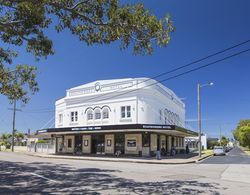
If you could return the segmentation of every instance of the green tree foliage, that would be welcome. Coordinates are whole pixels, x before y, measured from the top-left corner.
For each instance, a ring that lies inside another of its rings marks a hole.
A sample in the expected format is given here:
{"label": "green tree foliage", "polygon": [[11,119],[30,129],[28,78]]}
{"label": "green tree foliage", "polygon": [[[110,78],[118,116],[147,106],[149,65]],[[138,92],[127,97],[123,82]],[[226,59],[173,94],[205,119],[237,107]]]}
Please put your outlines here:
{"label": "green tree foliage", "polygon": [[[2,139],[3,145],[7,146],[5,145],[10,144],[9,141],[12,136],[11,134],[6,133],[2,133],[1,137]],[[24,134],[16,130],[14,132],[14,137],[16,142],[20,142],[24,137]]]}
{"label": "green tree foliage", "polygon": [[213,146],[218,146],[219,145],[218,141],[213,140],[209,140],[207,143],[207,147],[210,149],[213,149],[215,147]]}
{"label": "green tree foliage", "polygon": [[20,100],[25,104],[27,103],[30,98],[30,94],[33,94],[39,90],[37,81],[36,80],[36,67],[32,66],[24,65],[19,65],[15,67],[15,70],[11,70],[8,68],[6,68],[2,65],[0,65],[0,94],[2,94],[8,97],[8,99],[12,102],[15,100]]}
{"label": "green tree foliage", "polygon": [[10,137],[11,139],[11,135],[7,133],[2,133],[1,137],[2,141],[2,145],[5,145],[5,147],[8,143],[9,145],[8,141]]}
{"label": "green tree foliage", "polygon": [[[16,72],[12,72],[4,65],[12,63],[13,58],[17,56],[17,52],[9,49],[9,45],[26,47],[27,52],[31,53],[38,59],[54,54],[53,45],[52,41],[46,36],[44,31],[52,25],[58,33],[66,29],[88,45],[99,44],[109,44],[116,41],[120,41],[120,48],[125,49],[131,46],[135,54],[152,54],[154,45],[165,46],[170,42],[170,34],[174,29],[171,19],[169,15],[162,19],[158,19],[155,15],[151,14],[142,4],[124,5],[120,4],[118,0],[0,0],[0,39],[3,43],[0,47],[0,93],[6,95],[10,100],[17,99],[21,100],[26,104],[29,98],[28,90],[34,93],[38,90],[36,79],[35,68],[24,65],[18,65]],[[13,77],[18,76],[20,82],[13,83]]]}
{"label": "green tree foliage", "polygon": [[220,141],[220,145],[225,146],[229,143],[229,138],[227,138],[224,136],[222,136]]}
{"label": "green tree foliage", "polygon": [[245,147],[246,146],[248,146],[250,149],[250,120],[248,119],[246,120],[241,120],[238,124],[237,128],[235,129],[233,133],[234,137],[237,141],[239,141],[240,144]]}

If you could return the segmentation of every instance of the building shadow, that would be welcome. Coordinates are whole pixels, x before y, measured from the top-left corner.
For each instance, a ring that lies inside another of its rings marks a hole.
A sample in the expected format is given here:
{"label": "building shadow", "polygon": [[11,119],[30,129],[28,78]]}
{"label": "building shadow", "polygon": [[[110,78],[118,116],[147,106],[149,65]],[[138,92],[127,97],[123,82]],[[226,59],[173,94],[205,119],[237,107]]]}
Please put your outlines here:
{"label": "building shadow", "polygon": [[218,191],[220,188],[219,184],[215,183],[208,183],[191,180],[173,180],[169,179],[162,182],[136,182],[136,181],[115,176],[114,174],[117,170],[110,170],[94,168],[85,168],[77,169],[68,165],[62,164],[40,163],[41,162],[31,163],[12,162],[6,161],[0,161],[0,193],[5,195],[6,194],[104,194],[102,193],[109,194],[197,194],[204,193],[219,194]]}

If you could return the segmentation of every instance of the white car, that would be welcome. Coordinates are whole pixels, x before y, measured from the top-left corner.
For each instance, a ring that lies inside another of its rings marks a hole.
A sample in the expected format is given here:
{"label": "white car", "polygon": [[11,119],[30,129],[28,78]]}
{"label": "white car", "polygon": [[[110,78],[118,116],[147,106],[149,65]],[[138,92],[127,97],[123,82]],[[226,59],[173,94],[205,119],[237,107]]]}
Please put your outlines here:
{"label": "white car", "polygon": [[213,154],[214,156],[219,155],[226,155],[226,153],[223,147],[224,146],[215,146],[213,150]]}

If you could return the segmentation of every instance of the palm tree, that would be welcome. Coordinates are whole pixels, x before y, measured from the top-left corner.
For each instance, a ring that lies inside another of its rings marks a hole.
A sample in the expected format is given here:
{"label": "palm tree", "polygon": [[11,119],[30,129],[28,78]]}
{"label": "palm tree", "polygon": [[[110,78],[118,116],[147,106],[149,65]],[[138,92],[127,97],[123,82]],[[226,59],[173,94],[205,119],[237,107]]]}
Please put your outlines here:
{"label": "palm tree", "polygon": [[24,134],[20,132],[19,132],[16,130],[15,129],[14,138],[15,138],[17,143],[18,143],[24,138]]}
{"label": "palm tree", "polygon": [[2,143],[6,148],[10,145],[8,139],[12,136],[10,134],[6,133],[2,133],[1,137],[2,139]]}
{"label": "palm tree", "polygon": [[2,133],[2,137],[1,135],[3,142],[7,142],[8,140],[11,136],[10,134],[6,133]]}

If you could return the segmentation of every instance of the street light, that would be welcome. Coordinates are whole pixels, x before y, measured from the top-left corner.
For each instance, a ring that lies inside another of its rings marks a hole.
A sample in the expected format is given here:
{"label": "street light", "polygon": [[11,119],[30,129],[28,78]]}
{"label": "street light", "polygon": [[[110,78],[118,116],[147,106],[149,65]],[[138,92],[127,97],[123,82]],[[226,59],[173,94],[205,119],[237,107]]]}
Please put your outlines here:
{"label": "street light", "polygon": [[202,85],[198,83],[197,91],[198,93],[198,122],[199,138],[198,146],[199,152],[199,157],[201,157],[201,146],[202,148],[201,143],[201,111],[200,96],[200,91],[202,87],[211,86],[212,86],[215,84],[211,82],[210,83],[204,84]]}

